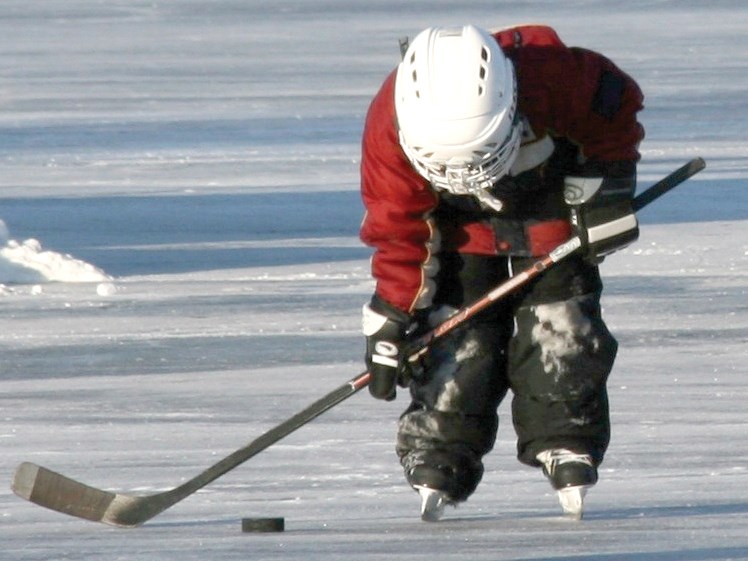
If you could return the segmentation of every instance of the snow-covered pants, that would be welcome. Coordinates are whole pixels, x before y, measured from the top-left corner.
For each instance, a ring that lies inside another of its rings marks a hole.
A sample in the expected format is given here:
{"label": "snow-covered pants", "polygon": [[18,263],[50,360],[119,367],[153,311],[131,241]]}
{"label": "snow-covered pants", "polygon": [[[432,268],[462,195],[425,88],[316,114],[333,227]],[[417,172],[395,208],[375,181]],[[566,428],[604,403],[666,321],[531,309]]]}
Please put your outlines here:
{"label": "snow-covered pants", "polygon": [[[422,363],[422,370],[410,386],[412,402],[400,419],[396,449],[407,474],[417,464],[449,467],[455,475],[458,491],[453,500],[464,500],[474,491],[483,474],[482,457],[492,449],[498,429],[497,408],[510,389],[512,394],[512,418],[518,441],[518,459],[524,463],[537,466],[536,455],[543,450],[559,447],[590,454],[598,465],[602,460],[611,435],[606,384],[618,346],[601,318],[599,299],[602,288],[598,268],[573,255],[547,271],[517,293],[495,304],[435,343]],[[512,269],[518,271],[532,263],[531,259],[451,254],[442,256],[437,303],[458,309],[472,302],[509,277]]]}

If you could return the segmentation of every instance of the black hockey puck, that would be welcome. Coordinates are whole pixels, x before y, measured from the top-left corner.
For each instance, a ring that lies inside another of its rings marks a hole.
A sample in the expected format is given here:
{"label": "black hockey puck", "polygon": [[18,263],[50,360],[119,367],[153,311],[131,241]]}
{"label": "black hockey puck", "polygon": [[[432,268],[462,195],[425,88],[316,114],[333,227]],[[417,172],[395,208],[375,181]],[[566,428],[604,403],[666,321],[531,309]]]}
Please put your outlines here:
{"label": "black hockey puck", "polygon": [[278,532],[283,532],[285,528],[285,521],[283,517],[279,517],[275,518],[242,518],[242,532],[249,533]]}

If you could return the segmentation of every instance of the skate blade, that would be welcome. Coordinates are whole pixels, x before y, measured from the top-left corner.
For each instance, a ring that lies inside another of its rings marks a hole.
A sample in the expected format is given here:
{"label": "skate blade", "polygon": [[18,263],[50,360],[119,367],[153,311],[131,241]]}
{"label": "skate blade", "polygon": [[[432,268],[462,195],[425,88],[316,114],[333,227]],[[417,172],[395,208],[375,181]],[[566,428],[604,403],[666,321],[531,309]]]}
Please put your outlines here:
{"label": "skate blade", "polygon": [[421,498],[421,520],[427,522],[437,522],[443,515],[446,504],[444,492],[424,487],[415,487]]}
{"label": "skate blade", "polygon": [[583,485],[567,487],[557,491],[558,499],[564,513],[569,518],[575,520],[581,520],[583,516],[584,506],[584,498],[590,486]]}

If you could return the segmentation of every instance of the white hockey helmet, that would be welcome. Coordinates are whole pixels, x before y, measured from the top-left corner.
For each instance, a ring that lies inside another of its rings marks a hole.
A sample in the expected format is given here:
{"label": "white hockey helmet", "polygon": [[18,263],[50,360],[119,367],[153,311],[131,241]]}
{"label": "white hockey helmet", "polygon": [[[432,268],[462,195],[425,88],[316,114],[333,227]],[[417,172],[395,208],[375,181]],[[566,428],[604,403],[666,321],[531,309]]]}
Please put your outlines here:
{"label": "white hockey helmet", "polygon": [[459,27],[431,27],[419,33],[408,47],[397,70],[395,89],[395,107],[399,130],[400,145],[415,169],[437,189],[456,194],[488,195],[484,192],[508,172],[518,153],[521,136],[521,125],[518,117],[516,85],[513,66],[490,33],[470,25]]}

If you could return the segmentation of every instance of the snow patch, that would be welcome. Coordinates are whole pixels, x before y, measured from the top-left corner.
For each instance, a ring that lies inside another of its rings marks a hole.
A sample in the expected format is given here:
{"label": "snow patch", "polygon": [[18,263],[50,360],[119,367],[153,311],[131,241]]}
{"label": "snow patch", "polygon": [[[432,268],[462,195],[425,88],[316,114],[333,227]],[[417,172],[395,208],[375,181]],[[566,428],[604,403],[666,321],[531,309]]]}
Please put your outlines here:
{"label": "snow patch", "polygon": [[[592,327],[590,321],[582,313],[576,301],[571,301],[534,306],[534,311],[539,322],[532,330],[532,339],[541,347],[541,358],[545,373],[559,375],[564,373],[566,368],[564,359],[584,351],[578,340],[576,334],[584,336],[590,333]],[[595,340],[595,345],[599,344]]]}
{"label": "snow patch", "polygon": [[10,284],[35,284],[49,282],[89,282],[108,283],[96,289],[98,293],[112,294],[111,278],[102,270],[90,264],[75,258],[70,255],[44,250],[40,242],[33,238],[20,242],[10,239],[8,229],[4,221],[0,220],[0,282]]}

